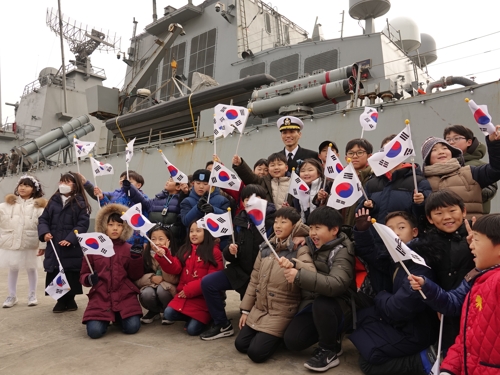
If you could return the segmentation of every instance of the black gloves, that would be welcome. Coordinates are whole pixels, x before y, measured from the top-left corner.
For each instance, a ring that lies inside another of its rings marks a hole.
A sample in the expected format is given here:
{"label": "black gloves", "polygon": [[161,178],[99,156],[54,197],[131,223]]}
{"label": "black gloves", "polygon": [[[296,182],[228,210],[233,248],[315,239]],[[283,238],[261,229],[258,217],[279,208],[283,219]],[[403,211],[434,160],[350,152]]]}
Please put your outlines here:
{"label": "black gloves", "polygon": [[89,275],[88,278],[89,284],[92,286],[94,286],[98,283],[99,279],[98,274],[95,270],[94,273]]}
{"label": "black gloves", "polygon": [[206,214],[215,212],[214,211],[214,210],[213,206],[208,203],[204,204],[201,208],[201,211],[205,213]]}
{"label": "black gloves", "polygon": [[202,196],[199,200],[197,206],[200,211],[203,211],[202,208],[204,205],[208,203],[206,197]]}
{"label": "black gloves", "polygon": [[125,179],[122,182],[122,186],[127,189],[129,189],[131,184],[129,180]]}
{"label": "black gloves", "polygon": [[206,214],[215,212],[214,211],[213,206],[209,204],[206,197],[205,196],[201,196],[199,200],[197,206],[199,210]]}

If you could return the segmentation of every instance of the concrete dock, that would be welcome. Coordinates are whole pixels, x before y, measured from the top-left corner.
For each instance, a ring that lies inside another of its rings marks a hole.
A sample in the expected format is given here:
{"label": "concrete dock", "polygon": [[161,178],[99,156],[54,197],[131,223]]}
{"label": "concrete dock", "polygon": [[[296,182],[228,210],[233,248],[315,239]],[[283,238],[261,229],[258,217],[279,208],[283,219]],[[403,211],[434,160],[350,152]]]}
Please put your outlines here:
{"label": "concrete dock", "polygon": [[[238,352],[234,346],[234,340],[238,332],[239,308],[239,295],[232,291],[227,293],[227,311],[236,331],[235,336],[206,342],[196,337],[189,337],[183,329],[183,323],[179,322],[171,326],[162,326],[159,320],[147,325],[143,325],[138,333],[133,335],[125,335],[115,326],[110,326],[106,335],[102,339],[94,340],[87,337],[85,327],[80,323],[87,304],[87,295],[81,295],[76,298],[79,307],[77,311],[58,314],[51,313],[55,301],[44,294],[45,273],[40,268],[37,294],[39,305],[34,307],[27,307],[28,286],[26,272],[20,271],[17,291],[19,303],[11,308],[0,308],[0,374],[28,375],[89,374],[95,375],[120,374],[126,375],[205,374],[310,374],[315,373],[304,368],[303,363],[311,356],[313,348],[297,353],[292,353],[282,347],[264,364],[255,364],[245,355]],[[362,374],[357,365],[358,353],[349,340],[345,339],[343,345],[344,354],[340,358],[340,365],[326,372],[326,374],[358,375]],[[7,297],[7,270],[3,269],[0,272],[0,303]]]}

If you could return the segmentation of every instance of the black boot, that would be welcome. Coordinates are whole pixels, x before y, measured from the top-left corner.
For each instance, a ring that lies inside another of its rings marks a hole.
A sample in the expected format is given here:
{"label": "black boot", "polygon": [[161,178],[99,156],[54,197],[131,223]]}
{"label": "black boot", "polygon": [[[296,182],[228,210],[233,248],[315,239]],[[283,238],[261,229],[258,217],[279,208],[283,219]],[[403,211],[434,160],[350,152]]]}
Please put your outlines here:
{"label": "black boot", "polygon": [[66,305],[67,311],[75,311],[79,308],[78,307],[74,298],[76,297],[73,294],[66,299]]}
{"label": "black boot", "polygon": [[66,303],[60,298],[55,305],[53,309],[53,313],[61,313],[67,311]]}

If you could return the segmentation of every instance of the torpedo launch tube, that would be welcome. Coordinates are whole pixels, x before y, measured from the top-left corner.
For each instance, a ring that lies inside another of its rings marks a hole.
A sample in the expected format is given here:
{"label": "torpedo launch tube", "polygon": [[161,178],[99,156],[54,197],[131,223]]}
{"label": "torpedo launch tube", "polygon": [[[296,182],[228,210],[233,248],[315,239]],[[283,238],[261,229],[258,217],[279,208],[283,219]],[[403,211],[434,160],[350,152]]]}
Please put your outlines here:
{"label": "torpedo launch tube", "polygon": [[84,115],[75,118],[64,124],[39,137],[20,146],[19,148],[25,160],[31,164],[35,164],[38,159],[43,160],[71,145],[75,136],[79,138],[95,130],[94,127],[90,122],[88,115]]}
{"label": "torpedo launch tube", "polygon": [[349,93],[355,90],[358,65],[354,64],[345,67],[300,78],[296,80],[288,82],[281,82],[255,90],[252,94],[252,100],[248,106],[254,115],[264,115],[278,112],[283,113],[282,109],[288,106],[297,104],[298,105],[313,107],[318,104],[327,101],[335,103],[350,99]]}

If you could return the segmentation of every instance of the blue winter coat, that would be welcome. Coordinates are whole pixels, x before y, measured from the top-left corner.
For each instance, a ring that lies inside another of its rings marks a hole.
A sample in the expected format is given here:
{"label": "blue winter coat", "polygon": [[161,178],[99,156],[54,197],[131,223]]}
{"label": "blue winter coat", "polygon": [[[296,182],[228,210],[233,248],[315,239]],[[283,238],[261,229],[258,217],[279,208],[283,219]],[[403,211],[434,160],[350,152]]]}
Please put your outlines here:
{"label": "blue winter coat", "polygon": [[[426,297],[425,303],[433,309],[447,316],[451,316],[460,317],[462,308],[466,295],[470,291],[472,278],[468,280],[467,276],[457,288],[449,291],[446,291],[431,280],[424,278],[425,280],[422,290]],[[481,273],[477,271],[476,275]]]}
{"label": "blue winter coat", "polygon": [[[203,211],[199,210],[197,206],[198,202],[201,197],[192,189],[190,192],[189,196],[184,199],[181,203],[181,218],[182,222],[186,228],[194,221],[198,220],[205,215]],[[210,198],[209,203],[213,206],[215,214],[221,214],[226,213],[228,208],[230,204],[228,199],[220,195],[219,188],[215,188],[213,192],[210,194]]]}
{"label": "blue winter coat", "polygon": [[[413,203],[414,188],[415,190],[412,168],[409,166],[394,171],[390,180],[386,175],[371,178],[365,185],[365,191],[369,200],[372,200],[374,207],[370,211],[370,215],[377,220],[378,223],[385,224],[385,218],[388,213],[396,211],[405,211],[417,218],[425,216],[424,203],[419,204]],[[432,191],[431,187],[428,181],[424,178],[420,167],[416,164],[417,187],[419,192],[423,194],[426,199]],[[363,207],[364,200],[358,205],[357,210]]]}
{"label": "blue winter coat", "polygon": [[[64,208],[60,194],[56,193],[51,197],[47,206],[39,218],[38,231],[39,240],[44,242],[44,234],[51,233],[53,237],[52,241],[56,248],[57,253],[65,271],[73,271],[80,272],[83,254],[76,236],[73,230],[77,230],[80,233],[87,233],[89,225],[89,214],[86,207],[84,198],[80,195],[76,195],[74,200],[68,201]],[[51,243],[49,242],[45,251],[44,268],[46,272],[53,272],[58,270],[59,266]],[[60,246],[59,242],[63,240],[70,242],[71,246]]]}
{"label": "blue winter coat", "polygon": [[[382,364],[392,359],[416,354],[427,348],[437,340],[439,325],[437,314],[424,303],[420,294],[414,292],[411,288],[405,271],[399,266],[394,279],[392,293],[387,291],[380,292],[374,299],[374,306],[358,311],[357,320],[357,327],[349,337],[365,360],[373,364]],[[407,260],[405,264],[412,274],[423,274],[427,279],[433,279],[434,275],[431,269],[417,264]]]}

